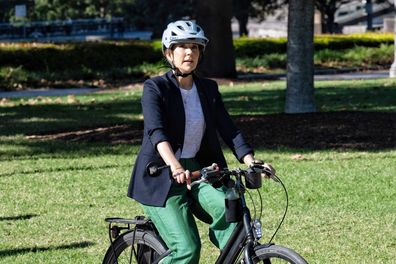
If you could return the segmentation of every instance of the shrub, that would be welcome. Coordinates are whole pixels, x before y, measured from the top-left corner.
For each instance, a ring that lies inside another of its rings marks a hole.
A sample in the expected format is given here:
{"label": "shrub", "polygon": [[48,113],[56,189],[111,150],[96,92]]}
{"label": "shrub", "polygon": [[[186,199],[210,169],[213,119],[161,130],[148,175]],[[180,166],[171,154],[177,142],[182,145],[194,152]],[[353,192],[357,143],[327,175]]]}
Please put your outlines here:
{"label": "shrub", "polygon": [[[47,43],[28,43],[0,44],[0,60],[3,68],[0,68],[0,89],[15,89],[20,88],[27,84],[31,87],[41,86],[45,83],[51,86],[55,83],[74,81],[92,81],[97,79],[111,81],[134,79],[140,79],[166,71],[169,67],[164,67],[163,62],[161,40],[149,41],[141,41],[135,40],[116,42],[112,41],[96,42],[64,43],[59,44]],[[375,65],[387,65],[393,62],[393,34],[366,33],[368,34],[338,35],[323,35],[315,36],[314,42],[315,48],[315,66],[330,67],[361,67]],[[238,71],[249,72],[266,72],[286,70],[287,38],[245,38],[234,39]]]}
{"label": "shrub", "polygon": [[248,57],[253,58],[259,55],[269,54],[274,53],[286,53],[287,42],[285,38],[264,38],[260,39],[256,38],[246,38],[242,37],[244,38],[235,39],[234,44],[236,55],[236,57],[241,58]]}
{"label": "shrub", "polygon": [[286,67],[286,54],[273,53],[265,56],[259,56],[252,58],[243,58],[237,59],[237,65],[239,65],[242,69],[242,64],[245,69],[253,68],[262,67],[274,69],[285,69]]}
{"label": "shrub", "polygon": [[[336,35],[319,35],[314,37],[314,47],[315,51],[318,51],[326,49],[335,50],[341,50],[350,49],[357,46],[370,47],[378,47],[384,44],[392,45],[394,42],[394,37],[392,33],[366,33],[364,34]],[[255,57],[259,55],[263,55],[275,53],[287,53],[287,38],[240,38],[233,40],[237,58],[248,57]]]}
{"label": "shrub", "polygon": [[385,66],[390,65],[393,61],[393,57],[394,49],[393,45],[382,44],[378,47],[363,47],[359,46],[349,49],[341,51],[342,50],[334,50],[326,49],[316,52],[314,56],[314,60],[316,65],[331,67],[366,67],[382,65]]}
{"label": "shrub", "polygon": [[28,82],[28,73],[21,67],[23,66],[20,66],[15,68],[13,67],[4,67],[0,69],[0,89],[9,90],[16,90],[22,88],[24,83]]}
{"label": "shrub", "polygon": [[137,65],[143,62],[155,62],[161,59],[161,54],[156,53],[149,42],[137,41],[131,41],[129,42],[106,42],[94,43],[90,42],[80,43],[54,44],[21,44],[3,45],[0,49],[0,60],[4,66],[12,66],[16,67],[22,65],[26,70],[41,71],[63,71],[69,69],[80,69],[83,67],[90,69],[98,69],[102,70],[114,67],[133,66]]}

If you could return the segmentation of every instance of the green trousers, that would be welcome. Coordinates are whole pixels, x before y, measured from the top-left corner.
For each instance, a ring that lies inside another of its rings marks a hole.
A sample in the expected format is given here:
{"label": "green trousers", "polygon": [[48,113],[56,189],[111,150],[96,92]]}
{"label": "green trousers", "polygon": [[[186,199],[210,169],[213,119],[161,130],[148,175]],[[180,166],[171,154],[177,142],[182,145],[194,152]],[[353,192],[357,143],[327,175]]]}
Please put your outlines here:
{"label": "green trousers", "polygon": [[[225,219],[225,211],[224,202],[225,197],[223,189],[215,189],[211,185],[204,183],[194,186],[190,192],[184,184],[180,184],[174,183],[171,188],[165,206],[161,207],[143,205],[145,213],[154,223],[167,246],[172,250],[171,254],[164,258],[162,263],[198,264],[199,262],[201,245],[200,238],[194,216],[209,225],[209,237],[212,243],[221,250],[225,246],[237,223],[227,223]],[[198,164],[192,159],[182,159],[180,161],[183,167],[192,171],[200,169]]]}

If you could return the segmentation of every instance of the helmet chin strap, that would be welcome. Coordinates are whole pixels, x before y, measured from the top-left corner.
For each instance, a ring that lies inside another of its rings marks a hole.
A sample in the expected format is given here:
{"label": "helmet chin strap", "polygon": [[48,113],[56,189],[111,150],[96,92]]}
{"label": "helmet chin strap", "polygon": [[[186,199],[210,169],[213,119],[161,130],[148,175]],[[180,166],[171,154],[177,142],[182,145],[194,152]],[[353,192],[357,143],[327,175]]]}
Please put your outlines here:
{"label": "helmet chin strap", "polygon": [[194,71],[192,71],[188,73],[183,73],[177,68],[173,66],[172,69],[173,70],[175,75],[179,77],[186,77],[193,74]]}
{"label": "helmet chin strap", "polygon": [[174,71],[175,76],[180,77],[186,77],[193,74],[194,70],[188,73],[182,73],[174,64],[172,59],[172,62],[169,62],[170,65],[172,70]]}

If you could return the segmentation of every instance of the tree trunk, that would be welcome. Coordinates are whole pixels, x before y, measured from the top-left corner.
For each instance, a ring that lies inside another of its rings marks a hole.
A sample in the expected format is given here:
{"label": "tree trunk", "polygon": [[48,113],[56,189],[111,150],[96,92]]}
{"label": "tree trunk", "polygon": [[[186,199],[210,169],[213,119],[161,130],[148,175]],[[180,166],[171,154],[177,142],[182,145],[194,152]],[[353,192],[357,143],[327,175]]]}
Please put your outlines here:
{"label": "tree trunk", "polygon": [[366,0],[365,9],[366,9],[367,17],[367,31],[372,31],[373,29],[373,11],[372,0]]}
{"label": "tree trunk", "polygon": [[335,13],[338,9],[337,4],[340,4],[340,1],[335,0],[325,1],[321,1],[316,0],[314,3],[317,9],[318,10],[319,10],[321,14],[322,24],[322,33],[340,33],[338,27],[335,23]]}
{"label": "tree trunk", "polygon": [[[390,77],[392,78],[396,78],[396,14],[394,17],[394,60],[391,66],[390,71]],[[394,6],[396,10],[396,0],[394,0]]]}
{"label": "tree trunk", "polygon": [[285,113],[294,113],[315,112],[313,76],[314,72],[313,59],[313,28],[314,6],[314,0],[289,0],[288,28],[287,61],[287,83],[285,107]]}
{"label": "tree trunk", "polygon": [[239,27],[239,34],[241,37],[244,36],[248,36],[248,28],[247,30],[248,17],[246,16],[240,16],[236,17],[238,21]]}
{"label": "tree trunk", "polygon": [[248,36],[248,32],[247,25],[249,17],[249,9],[251,4],[251,0],[233,0],[234,7],[233,10],[234,15],[238,21],[239,27],[239,35],[242,36]]}
{"label": "tree trunk", "polygon": [[232,5],[232,0],[219,0],[215,1],[207,0],[201,0],[197,2],[196,16],[197,14],[197,22],[203,29],[205,31],[205,35],[209,38],[209,42],[206,48],[203,62],[199,67],[199,71],[203,76],[213,77],[232,78],[236,77],[235,55],[234,51],[231,27]]}

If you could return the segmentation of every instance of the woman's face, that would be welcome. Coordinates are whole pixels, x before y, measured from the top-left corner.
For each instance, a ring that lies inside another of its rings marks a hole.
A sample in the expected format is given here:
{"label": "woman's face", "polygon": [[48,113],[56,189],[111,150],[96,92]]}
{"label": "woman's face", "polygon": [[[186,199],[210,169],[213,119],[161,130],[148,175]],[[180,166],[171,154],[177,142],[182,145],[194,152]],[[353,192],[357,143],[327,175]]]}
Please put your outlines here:
{"label": "woman's face", "polygon": [[182,73],[189,73],[193,71],[197,67],[199,59],[200,54],[200,50],[198,44],[185,43],[181,43],[179,44],[175,44],[172,49],[168,52],[167,52],[166,56],[168,60],[173,61],[174,66],[179,69]]}

